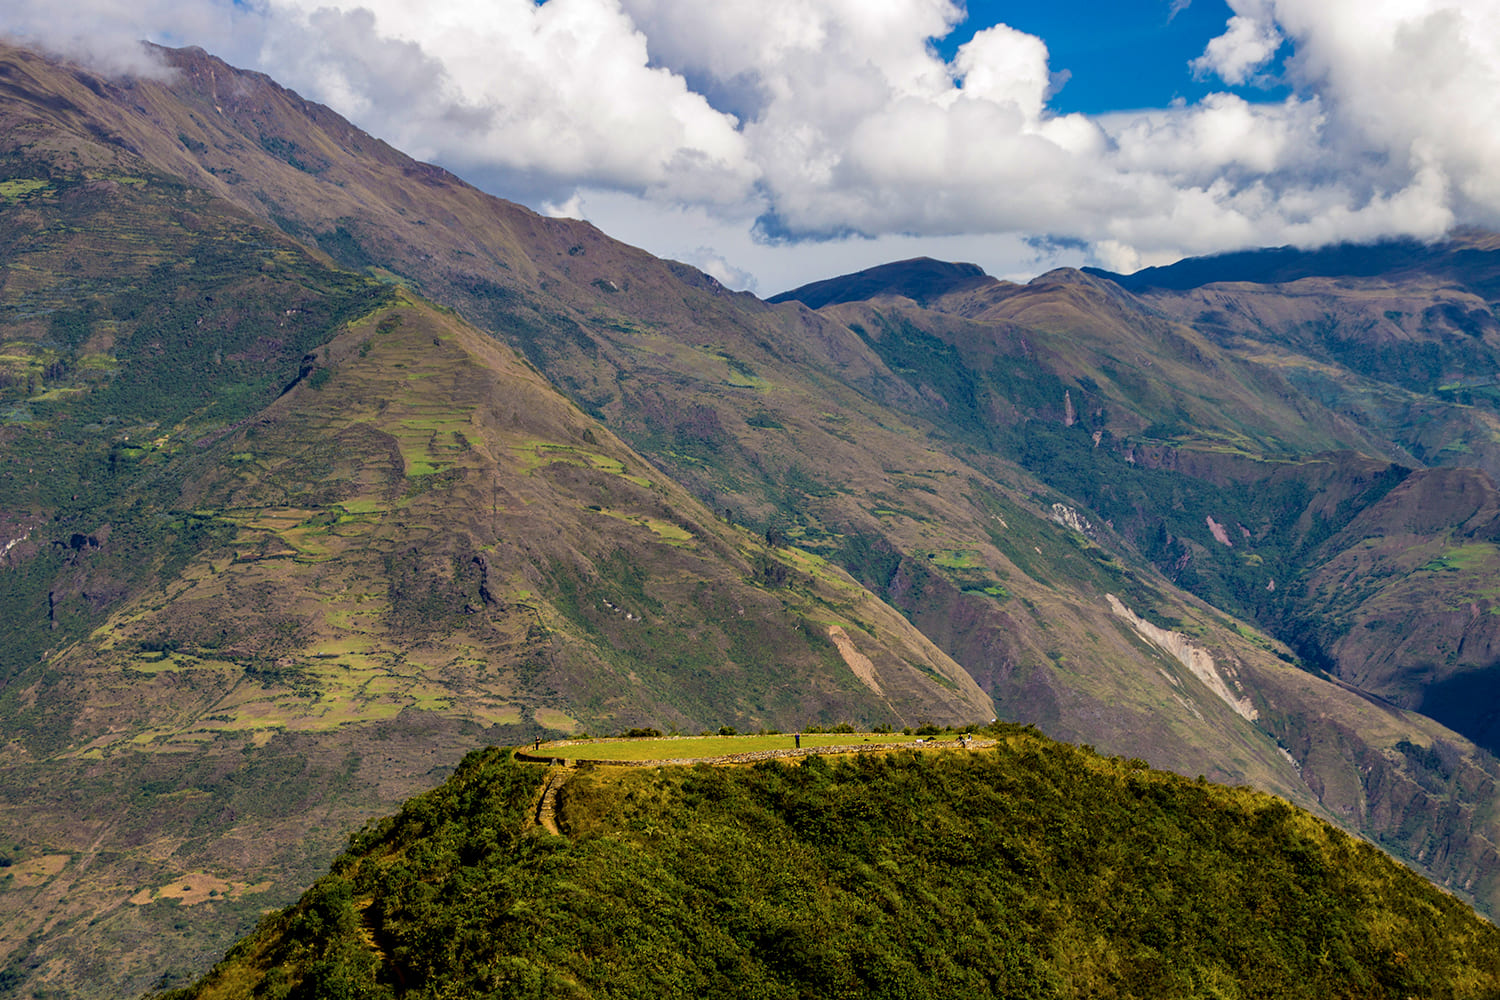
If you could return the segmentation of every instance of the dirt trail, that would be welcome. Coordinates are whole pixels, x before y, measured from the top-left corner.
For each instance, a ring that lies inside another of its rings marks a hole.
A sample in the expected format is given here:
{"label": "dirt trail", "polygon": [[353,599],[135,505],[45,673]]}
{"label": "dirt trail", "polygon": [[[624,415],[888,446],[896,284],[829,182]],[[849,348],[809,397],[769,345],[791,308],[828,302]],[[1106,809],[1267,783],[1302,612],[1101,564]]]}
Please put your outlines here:
{"label": "dirt trail", "polygon": [[372,910],[374,902],[374,897],[365,897],[357,902],[360,919],[359,935],[370,950],[374,954],[388,967],[391,963],[389,955],[379,942],[376,932],[374,914]]}
{"label": "dirt trail", "polygon": [[552,835],[561,835],[556,822],[556,796],[558,789],[570,778],[571,772],[563,767],[554,767],[549,775],[547,784],[537,807],[536,821]]}
{"label": "dirt trail", "polygon": [[370,951],[382,964],[401,989],[405,990],[406,980],[401,967],[396,963],[389,952],[383,945],[377,930],[374,908],[374,897],[364,897],[356,902],[360,918],[359,935]]}

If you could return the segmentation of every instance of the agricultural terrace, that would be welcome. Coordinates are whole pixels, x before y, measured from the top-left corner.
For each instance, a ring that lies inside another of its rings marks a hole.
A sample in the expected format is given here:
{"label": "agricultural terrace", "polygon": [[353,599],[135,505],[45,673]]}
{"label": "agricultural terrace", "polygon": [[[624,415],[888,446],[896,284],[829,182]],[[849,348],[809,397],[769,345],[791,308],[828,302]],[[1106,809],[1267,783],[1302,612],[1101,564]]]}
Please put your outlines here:
{"label": "agricultural terrace", "polygon": [[[522,746],[518,758],[539,757],[552,760],[618,762],[643,762],[692,761],[741,759],[747,755],[795,755],[799,748],[794,733],[722,736],[684,736],[543,741],[538,748]],[[801,733],[800,752],[851,752],[869,749],[927,745],[960,748],[960,733],[945,733],[938,736],[903,733]]]}

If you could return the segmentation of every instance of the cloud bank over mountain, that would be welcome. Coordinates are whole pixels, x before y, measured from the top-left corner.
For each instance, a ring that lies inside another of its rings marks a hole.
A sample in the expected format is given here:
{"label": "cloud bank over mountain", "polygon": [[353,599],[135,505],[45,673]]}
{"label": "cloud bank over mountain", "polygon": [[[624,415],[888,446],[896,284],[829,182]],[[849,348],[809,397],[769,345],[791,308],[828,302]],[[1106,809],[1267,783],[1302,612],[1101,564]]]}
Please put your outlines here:
{"label": "cloud bank over mountain", "polygon": [[[419,157],[433,159],[503,195],[578,211],[627,201],[636,215],[704,219],[692,235],[732,278],[737,268],[711,231],[753,231],[761,246],[864,237],[1006,237],[1005,246],[1062,246],[1119,269],[1251,245],[1314,245],[1390,235],[1437,237],[1456,224],[1500,225],[1500,85],[1500,2],[1471,0],[1229,0],[1233,16],[1184,73],[1222,81],[1227,89],[1191,103],[1095,116],[1051,110],[1066,69],[1051,65],[1045,41],[1000,23],[981,29],[946,61],[933,45],[963,21],[964,11],[950,0],[724,0],[443,0],[416,8],[399,0],[147,0],[129,5],[91,0],[65,28],[42,0],[11,0],[0,30],[123,70],[141,66],[133,39],[200,45],[234,62],[262,70]],[[1273,76],[1292,88],[1285,101],[1255,103],[1227,90]]]}

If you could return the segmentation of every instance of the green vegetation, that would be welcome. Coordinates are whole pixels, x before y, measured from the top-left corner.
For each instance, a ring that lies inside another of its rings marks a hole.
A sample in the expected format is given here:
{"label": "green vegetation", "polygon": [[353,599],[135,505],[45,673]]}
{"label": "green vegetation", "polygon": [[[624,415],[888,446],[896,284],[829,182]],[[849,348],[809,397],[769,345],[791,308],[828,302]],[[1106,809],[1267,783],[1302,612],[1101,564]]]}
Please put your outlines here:
{"label": "green vegetation", "polygon": [[1497,562],[1497,548],[1491,543],[1477,543],[1447,550],[1420,567],[1420,571],[1433,572],[1489,571]]}
{"label": "green vegetation", "polygon": [[[45,188],[67,195],[49,206],[55,223],[15,244],[8,265],[25,273],[25,281],[9,283],[0,314],[5,346],[0,356],[0,413],[13,422],[5,438],[5,461],[22,474],[0,475],[0,511],[54,524],[40,543],[91,552],[100,546],[96,534],[106,524],[114,542],[90,564],[90,583],[58,583],[54,559],[0,570],[0,680],[38,664],[44,651],[99,625],[111,599],[84,598],[80,588],[113,597],[170,575],[206,547],[228,541],[223,527],[170,510],[186,466],[204,444],[273,401],[298,375],[304,356],[333,337],[344,323],[389,301],[391,290],[362,277],[328,267],[279,234],[254,224],[180,182],[160,175],[116,177],[117,193],[109,199],[88,198],[89,176],[52,170],[49,181],[7,181],[0,197],[12,199]],[[46,166],[11,163],[11,167],[48,172]],[[20,717],[8,716],[13,733]]]}
{"label": "green vegetation", "polygon": [[1482,998],[1500,991],[1500,931],[1377,851],[1269,795],[1188,780],[1046,740],[1032,731],[1002,728],[997,749],[965,753],[892,752],[751,766],[580,770],[558,792],[559,838],[531,826],[529,817],[549,771],[495,750],[472,753],[446,784],[351,838],[350,850],[298,905],[268,919],[201,982],[170,997],[833,997],[1075,997]]}
{"label": "green vegetation", "polygon": [[25,199],[39,192],[50,191],[52,187],[51,182],[41,179],[16,178],[0,181],[0,199],[10,203],[14,203]]}
{"label": "green vegetation", "polygon": [[977,560],[977,553],[971,550],[946,550],[930,554],[929,557],[938,565],[946,569],[955,570],[961,570],[977,568],[980,564]]}

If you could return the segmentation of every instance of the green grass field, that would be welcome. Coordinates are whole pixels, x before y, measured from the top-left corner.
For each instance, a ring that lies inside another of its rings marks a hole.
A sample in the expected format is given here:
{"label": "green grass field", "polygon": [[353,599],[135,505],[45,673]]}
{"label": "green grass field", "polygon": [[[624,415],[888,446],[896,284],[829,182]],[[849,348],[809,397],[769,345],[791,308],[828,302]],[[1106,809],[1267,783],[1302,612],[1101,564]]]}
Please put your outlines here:
{"label": "green grass field", "polygon": [[[599,740],[563,746],[549,746],[544,743],[542,749],[549,756],[573,760],[662,760],[706,758],[796,748],[793,733],[766,735],[673,737]],[[866,743],[898,743],[911,742],[924,738],[900,733],[802,733],[801,748],[848,746]]]}

